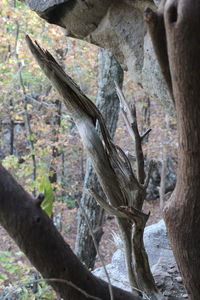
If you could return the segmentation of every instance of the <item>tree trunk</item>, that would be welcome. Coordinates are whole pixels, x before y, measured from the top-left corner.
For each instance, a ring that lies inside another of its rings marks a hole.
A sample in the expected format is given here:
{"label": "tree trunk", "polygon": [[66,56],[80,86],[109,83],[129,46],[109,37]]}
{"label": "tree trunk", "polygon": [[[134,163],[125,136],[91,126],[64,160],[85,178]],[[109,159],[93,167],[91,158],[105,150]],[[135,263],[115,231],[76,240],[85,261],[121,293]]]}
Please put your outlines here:
{"label": "tree trunk", "polygon": [[[112,54],[104,49],[100,49],[99,58],[99,63],[100,69],[98,83],[98,91],[96,104],[105,119],[107,127],[110,133],[111,137],[114,137],[118,118],[119,108],[119,101],[115,89],[114,80],[121,86],[123,81],[123,70]],[[88,157],[86,167],[86,173],[84,181],[84,191],[80,203],[90,222],[97,245],[99,245],[99,243],[103,234],[103,227],[105,217],[104,210],[97,203],[92,196],[88,193],[87,189],[92,188],[98,194],[105,199],[105,196],[98,180],[90,159]],[[96,250],[86,221],[79,207],[78,216],[78,225],[75,252],[80,259],[88,268],[93,269],[94,267],[96,255]],[[99,127],[97,132],[100,132]]]}
{"label": "tree trunk", "polygon": [[[163,5],[156,15],[151,10],[147,11],[147,18],[149,15],[150,27],[150,33],[155,37],[155,28],[159,29],[160,24],[162,24],[162,37],[166,34],[167,47],[159,48],[166,51],[169,62],[168,68],[170,69],[173,95],[175,100],[177,115],[179,138],[179,149],[178,153],[179,159],[177,182],[176,188],[164,211],[167,226],[173,250],[191,300],[195,300],[200,299],[200,236],[199,232],[200,224],[200,203],[199,199],[200,183],[200,91],[199,87],[200,69],[200,37],[199,33],[200,23],[200,1],[196,0],[173,0],[169,1],[163,1]],[[155,50],[158,46],[159,36],[154,41]],[[163,17],[164,21],[159,22]]]}

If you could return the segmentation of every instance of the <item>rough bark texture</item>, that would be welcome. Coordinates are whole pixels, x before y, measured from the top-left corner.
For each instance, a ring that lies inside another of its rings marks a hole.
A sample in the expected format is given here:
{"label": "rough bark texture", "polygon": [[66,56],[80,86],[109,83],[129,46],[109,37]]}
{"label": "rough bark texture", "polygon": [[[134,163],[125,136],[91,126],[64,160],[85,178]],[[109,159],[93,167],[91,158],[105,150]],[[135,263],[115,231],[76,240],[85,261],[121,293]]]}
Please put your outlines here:
{"label": "rough bark texture", "polygon": [[[164,7],[164,21],[166,34],[170,73],[171,73],[173,94],[175,99],[177,114],[179,137],[179,162],[176,188],[169,202],[165,208],[165,218],[175,256],[180,269],[191,300],[195,300],[200,299],[200,236],[199,232],[200,224],[200,203],[199,199],[200,181],[200,93],[199,85],[200,69],[200,37],[199,33],[200,23],[200,2],[197,0],[182,0],[178,1],[174,0],[163,1]],[[155,48],[159,45],[155,39]],[[150,16],[150,21],[155,23],[153,19]]]}
{"label": "rough bark texture", "polygon": [[146,26],[143,17],[144,9],[148,6],[155,8],[161,0],[89,0],[85,1],[79,0],[61,0],[35,1],[26,0],[26,3],[42,17],[51,23],[57,24],[66,29],[66,35],[72,37],[84,40],[107,49],[113,53],[118,61],[123,66],[124,70],[128,70],[133,80],[149,94],[154,97],[158,97],[163,103],[166,109],[171,112],[174,110],[169,93],[162,75],[154,53],[151,41],[146,33]]}
{"label": "rough bark texture", "polygon": [[[116,92],[114,82],[115,80],[122,88],[123,76],[123,70],[112,54],[106,50],[100,48],[99,59],[99,64],[100,68],[98,84],[98,91],[96,104],[105,119],[107,127],[110,133],[111,137],[113,137],[115,132],[118,118],[119,108],[119,101]],[[91,188],[98,194],[105,199],[105,196],[99,183],[90,159],[88,158],[86,166],[86,173],[84,183],[84,191],[80,202],[88,218],[93,229],[93,233],[98,246],[103,233],[103,227],[105,217],[104,210],[97,203],[92,196],[88,193],[87,189]],[[86,221],[79,208],[78,215],[78,225],[75,252],[80,259],[88,268],[93,269],[96,256],[96,249]],[[97,131],[100,132],[99,125]]]}
{"label": "rough bark texture", "polygon": [[[93,299],[110,300],[108,284],[92,275],[80,262],[70,248],[64,241],[62,237],[53,224],[51,220],[43,211],[40,207],[40,203],[39,199],[34,199],[26,192],[23,189],[0,164],[0,224],[4,227],[44,278],[54,278],[68,281],[68,283],[59,282],[49,282],[63,299],[68,300],[79,300]],[[114,299],[123,300],[132,300],[141,299],[117,288],[113,287]],[[70,285],[73,284],[88,294],[96,297],[89,297]]]}
{"label": "rough bark texture", "polygon": [[[135,287],[143,291],[153,300],[163,299],[162,295],[158,292],[152,275],[149,266],[145,250],[143,246],[142,237],[145,224],[149,216],[142,212],[141,210],[144,199],[147,180],[144,185],[139,182],[132,169],[131,165],[122,149],[114,144],[106,127],[105,122],[100,112],[91,100],[84,94],[73,80],[67,75],[49,52],[42,49],[36,42],[34,44],[27,35],[27,42],[32,53],[40,66],[50,80],[63,98],[65,105],[75,122],[85,148],[92,161],[92,163],[97,174],[99,181],[110,204],[106,202],[97,194],[93,190],[91,192],[97,201],[105,208],[116,216],[120,229],[124,243],[129,279],[131,287]],[[96,121],[98,121],[101,130],[102,140],[95,127]],[[140,251],[132,252],[134,246],[132,245],[138,243]],[[136,144],[142,140],[136,139]],[[133,288],[133,293],[139,293]],[[135,114],[133,111],[133,117],[135,120]]]}

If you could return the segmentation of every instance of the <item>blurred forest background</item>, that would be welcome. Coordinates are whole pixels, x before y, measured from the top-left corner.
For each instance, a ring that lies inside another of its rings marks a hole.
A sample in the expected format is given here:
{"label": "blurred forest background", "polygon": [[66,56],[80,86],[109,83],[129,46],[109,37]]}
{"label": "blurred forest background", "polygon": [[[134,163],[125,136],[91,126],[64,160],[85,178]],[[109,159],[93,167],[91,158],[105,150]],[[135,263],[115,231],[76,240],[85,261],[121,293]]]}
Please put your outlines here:
{"label": "blurred forest background", "polygon": [[[60,98],[39,68],[28,49],[25,42],[25,35],[28,34],[48,49],[87,95],[95,102],[97,91],[97,83],[99,71],[98,48],[85,42],[65,37],[64,32],[57,26],[48,24],[27,8],[25,4],[12,0],[1,0],[0,5],[1,26],[0,35],[0,122],[0,155],[1,163],[12,173],[24,188],[36,197],[40,193],[46,192],[50,200],[46,208],[49,215],[52,209],[56,225],[73,249],[76,231],[76,200],[81,198],[85,171],[86,156],[73,121],[68,114]],[[170,193],[173,189],[175,178],[177,142],[175,117],[166,113],[158,100],[152,99],[142,93],[141,89],[130,80],[126,73],[123,88],[126,99],[130,104],[135,98],[138,117],[138,122],[141,132],[150,127],[152,130],[144,146],[146,160],[154,159],[158,165],[154,180],[152,178],[153,192],[149,190],[149,195],[146,205],[147,210],[151,211],[150,224],[161,218],[159,211],[159,192],[162,160],[167,157],[167,175],[171,186]],[[23,288],[18,295],[18,299],[57,299],[53,292],[44,282],[30,284],[31,279],[40,279],[38,275],[2,228],[0,228],[0,292],[9,293],[11,287],[19,288],[22,284]],[[101,248],[106,264],[110,259],[115,246],[110,240],[112,239],[112,230],[118,231],[112,218],[107,218],[104,235]],[[121,115],[120,114],[114,142],[133,155],[133,142],[129,136]],[[12,290],[12,300],[17,292]],[[105,247],[110,242],[111,246]]]}

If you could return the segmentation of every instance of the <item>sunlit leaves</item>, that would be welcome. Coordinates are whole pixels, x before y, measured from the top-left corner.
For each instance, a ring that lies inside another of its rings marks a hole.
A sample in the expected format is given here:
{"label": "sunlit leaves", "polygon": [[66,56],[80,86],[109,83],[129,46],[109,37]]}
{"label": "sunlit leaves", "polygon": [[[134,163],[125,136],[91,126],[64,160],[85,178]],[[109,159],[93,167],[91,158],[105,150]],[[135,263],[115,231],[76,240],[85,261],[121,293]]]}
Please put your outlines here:
{"label": "sunlit leaves", "polygon": [[[51,52],[56,58],[65,68],[67,73],[76,80],[83,90],[86,93],[94,100],[96,96],[97,66],[97,48],[85,42],[67,38],[63,34],[58,26],[49,24],[40,18],[23,3],[19,1],[5,0],[0,2],[1,29],[0,34],[0,86],[1,90],[0,101],[0,117],[7,125],[6,130],[9,130],[11,120],[14,125],[14,152],[12,156],[9,155],[11,141],[5,133],[4,127],[2,127],[1,146],[7,148],[6,157],[3,161],[4,166],[10,171],[29,192],[35,191],[39,193],[41,181],[45,174],[50,174],[50,167],[52,154],[55,148],[58,154],[54,159],[54,164],[58,174],[58,181],[53,184],[56,198],[73,199],[79,184],[82,179],[82,148],[76,146],[78,138],[75,127],[63,104],[61,115],[59,116],[57,101],[59,97],[42,72],[30,53],[26,45],[24,37],[29,34]],[[31,135],[27,129],[27,117],[24,109],[25,103],[33,132]],[[33,179],[33,172],[32,155],[36,156],[36,180]],[[20,72],[22,77],[25,91],[25,95],[20,80]],[[34,150],[29,146],[32,141],[34,145]],[[71,173],[75,173],[75,180],[73,180]],[[59,125],[55,122],[60,117]]]}
{"label": "sunlit leaves", "polygon": [[[36,271],[25,262],[24,261],[24,256],[22,252],[17,252],[14,254],[8,251],[0,251],[0,299],[3,297],[1,293],[5,296],[7,295],[13,299],[15,298],[21,300],[33,299],[31,300],[40,299],[55,299],[56,296],[55,293],[38,274],[36,278],[32,274],[37,274]],[[7,285],[9,278],[15,278],[12,284]]]}
{"label": "sunlit leaves", "polygon": [[12,168],[16,169],[14,168],[18,168],[18,158],[16,156],[12,155],[7,155],[9,156],[6,156],[4,160],[2,162],[3,166],[7,169]]}
{"label": "sunlit leaves", "polygon": [[52,216],[53,208],[54,195],[52,187],[48,176],[46,175],[44,175],[41,180],[40,187],[40,194],[41,192],[44,196],[44,200],[42,202],[42,206],[41,204],[42,209],[46,212],[49,217],[51,217]]}

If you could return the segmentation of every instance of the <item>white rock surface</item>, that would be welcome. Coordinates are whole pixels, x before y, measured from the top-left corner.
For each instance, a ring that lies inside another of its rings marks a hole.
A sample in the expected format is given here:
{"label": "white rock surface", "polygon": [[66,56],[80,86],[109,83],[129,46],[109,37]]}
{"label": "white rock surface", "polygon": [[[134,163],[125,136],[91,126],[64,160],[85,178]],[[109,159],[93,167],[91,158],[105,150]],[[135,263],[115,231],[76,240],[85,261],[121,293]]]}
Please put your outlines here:
{"label": "white rock surface", "polygon": [[[168,240],[166,227],[164,221],[162,220],[157,223],[149,226],[145,228],[144,237],[144,242],[145,246],[149,259],[150,266],[156,283],[158,287],[165,295],[166,299],[175,300],[180,300],[186,292],[181,281],[176,279],[181,277],[177,267],[173,253]],[[117,286],[126,290],[131,290],[128,282],[127,273],[123,249],[118,249],[113,255],[111,263],[106,266],[106,268],[109,274],[112,284]],[[97,276],[107,281],[103,267],[94,270],[93,273]]]}
{"label": "white rock surface", "polygon": [[[167,91],[165,82],[161,74],[160,69],[156,60],[152,45],[146,29],[146,24],[144,20],[144,11],[147,6],[155,10],[161,0],[94,0],[90,1],[74,0],[53,0],[37,1],[25,0],[33,10],[42,12],[42,17],[56,24],[61,24],[65,29],[67,36],[85,40],[103,48],[107,48],[114,54],[126,71],[127,69],[131,77],[138,86],[142,87],[141,91],[153,97],[159,98],[163,104],[166,110],[171,112],[174,110],[170,96]],[[57,10],[55,15],[45,10],[55,4],[54,8],[59,7],[58,4],[64,4],[64,6],[60,6],[60,17]]]}

